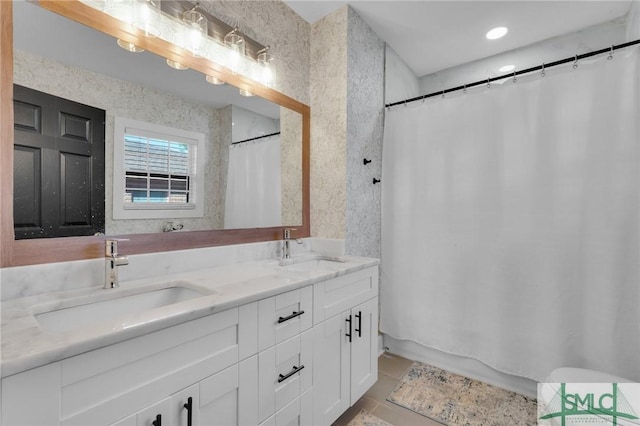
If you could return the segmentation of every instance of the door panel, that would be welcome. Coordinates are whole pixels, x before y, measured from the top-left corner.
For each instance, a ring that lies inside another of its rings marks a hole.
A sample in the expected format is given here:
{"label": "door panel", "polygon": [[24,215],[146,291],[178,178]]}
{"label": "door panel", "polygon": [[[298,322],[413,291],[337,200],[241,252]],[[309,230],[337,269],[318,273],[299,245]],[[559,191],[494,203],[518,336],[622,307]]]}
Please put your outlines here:
{"label": "door panel", "polygon": [[104,186],[104,130],[105,111],[14,84],[15,139],[14,144],[15,159],[14,166],[14,226],[16,239],[50,237],[91,235],[104,232],[105,191]]}

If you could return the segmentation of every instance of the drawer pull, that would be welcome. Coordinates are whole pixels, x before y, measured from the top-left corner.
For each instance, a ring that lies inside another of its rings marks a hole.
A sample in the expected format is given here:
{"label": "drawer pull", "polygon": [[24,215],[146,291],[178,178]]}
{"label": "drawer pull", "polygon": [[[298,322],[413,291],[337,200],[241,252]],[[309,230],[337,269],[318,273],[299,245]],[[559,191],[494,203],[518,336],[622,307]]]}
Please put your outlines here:
{"label": "drawer pull", "polygon": [[361,330],[362,332],[362,313],[360,310],[355,316],[357,319],[358,317],[358,325],[356,329],[354,330],[358,333],[358,337],[362,337]]}
{"label": "drawer pull", "polygon": [[349,338],[349,341],[351,344],[352,340],[352,315],[348,315],[350,316],[344,321],[348,322],[349,326],[349,332],[344,334],[346,335],[345,336]]}
{"label": "drawer pull", "polygon": [[295,318],[304,314],[304,310],[300,310],[302,311],[295,312],[295,311],[290,315],[286,317],[279,317],[278,322],[278,323],[282,323],[294,318]]}
{"label": "drawer pull", "polygon": [[303,369],[304,369],[304,365],[300,365],[299,367],[297,366],[293,366],[293,368],[290,372],[285,375],[280,374],[278,379],[278,383],[280,383],[297,373]]}
{"label": "drawer pull", "polygon": [[161,419],[162,417],[159,413],[156,417],[156,418],[152,423],[153,426],[162,426],[162,421]]}
{"label": "drawer pull", "polygon": [[183,406],[187,411],[187,426],[192,426],[192,403],[193,405],[192,397],[188,397],[187,402]]}

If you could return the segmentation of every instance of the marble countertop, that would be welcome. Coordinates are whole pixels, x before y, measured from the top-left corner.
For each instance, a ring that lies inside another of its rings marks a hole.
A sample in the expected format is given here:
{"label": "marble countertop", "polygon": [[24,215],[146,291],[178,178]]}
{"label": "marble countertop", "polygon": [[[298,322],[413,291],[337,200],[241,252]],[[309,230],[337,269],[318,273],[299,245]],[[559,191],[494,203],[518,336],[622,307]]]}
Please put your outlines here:
{"label": "marble countertop", "polygon": [[[5,377],[30,369],[188,321],[359,270],[378,265],[379,259],[345,256],[334,262],[317,262],[320,256],[306,255],[288,261],[288,265],[282,265],[279,259],[255,261],[131,281],[121,282],[118,289],[105,289],[99,286],[82,289],[47,293],[1,302],[1,376]],[[203,296],[133,314],[127,314],[89,324],[80,325],[68,331],[47,331],[41,327],[35,316],[40,313],[117,297],[131,296],[142,292],[176,286],[184,287],[201,292]]]}

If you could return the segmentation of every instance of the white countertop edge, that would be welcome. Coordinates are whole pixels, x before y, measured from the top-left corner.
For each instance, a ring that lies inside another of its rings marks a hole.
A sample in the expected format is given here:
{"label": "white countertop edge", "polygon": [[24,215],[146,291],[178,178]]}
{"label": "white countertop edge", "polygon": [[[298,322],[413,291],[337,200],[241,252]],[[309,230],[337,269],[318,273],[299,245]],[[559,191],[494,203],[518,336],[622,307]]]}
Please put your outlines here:
{"label": "white countertop edge", "polygon": [[[34,308],[45,304],[61,304],[70,299],[111,291],[96,287],[88,289],[52,293],[2,302],[2,358],[0,364],[0,374],[2,378],[90,351],[229,309],[350,273],[379,265],[379,259],[344,256],[345,262],[332,265],[332,269],[317,269],[313,271],[289,271],[281,267],[278,259],[249,262],[121,283],[120,290],[133,292],[137,289],[155,285],[160,288],[170,286],[174,283],[193,283],[192,287],[213,290],[214,294],[154,309],[128,318],[132,323],[122,327],[109,322],[86,327],[73,332],[61,333],[43,331],[33,316]],[[299,259],[293,259],[294,263],[311,258],[305,255]],[[225,277],[219,282],[215,282],[221,276]],[[234,280],[234,271],[239,278]],[[253,276],[250,269],[255,269]]]}

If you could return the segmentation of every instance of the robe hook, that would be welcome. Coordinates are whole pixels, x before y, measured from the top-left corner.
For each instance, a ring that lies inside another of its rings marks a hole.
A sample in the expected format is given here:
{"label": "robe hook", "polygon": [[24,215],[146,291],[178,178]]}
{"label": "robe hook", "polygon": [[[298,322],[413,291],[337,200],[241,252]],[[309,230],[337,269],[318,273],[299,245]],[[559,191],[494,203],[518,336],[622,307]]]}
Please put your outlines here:
{"label": "robe hook", "polygon": [[373,183],[374,185],[380,182],[381,182],[381,180],[374,178],[373,179]]}
{"label": "robe hook", "polygon": [[366,165],[367,165],[367,164],[372,162],[373,161],[365,158],[363,160],[363,164]]}

